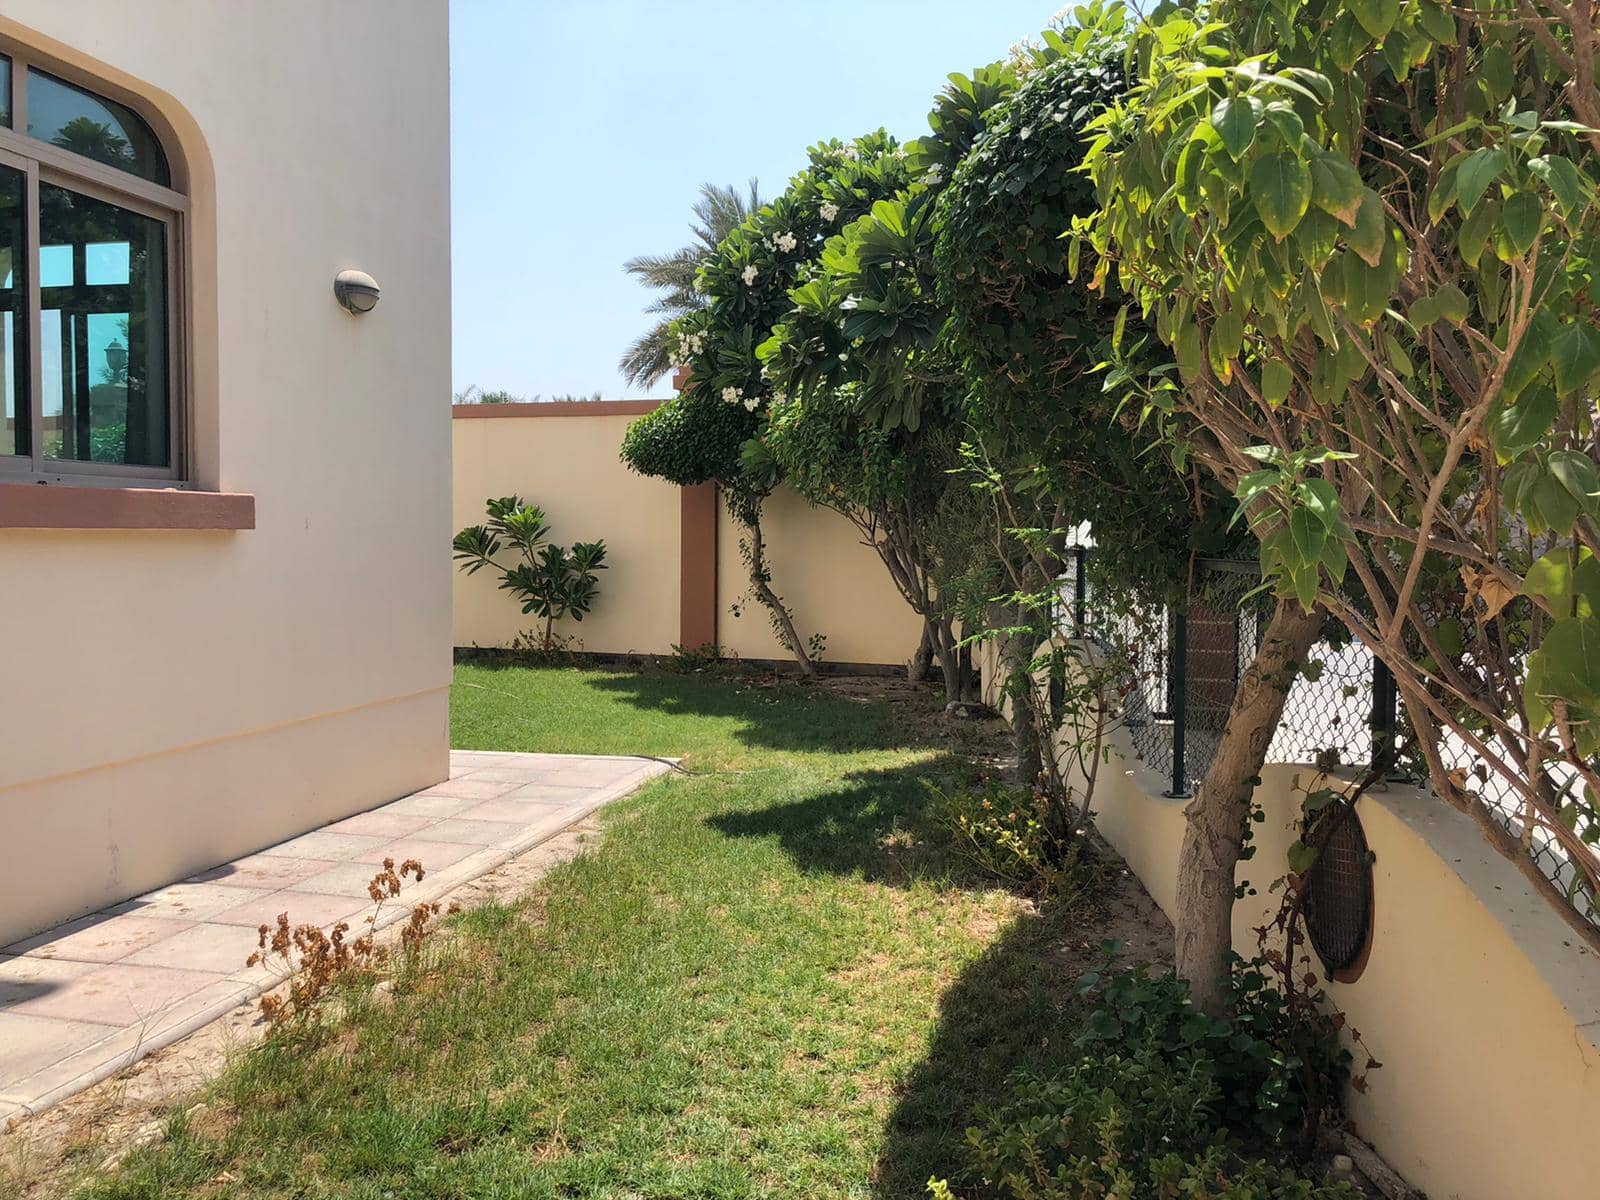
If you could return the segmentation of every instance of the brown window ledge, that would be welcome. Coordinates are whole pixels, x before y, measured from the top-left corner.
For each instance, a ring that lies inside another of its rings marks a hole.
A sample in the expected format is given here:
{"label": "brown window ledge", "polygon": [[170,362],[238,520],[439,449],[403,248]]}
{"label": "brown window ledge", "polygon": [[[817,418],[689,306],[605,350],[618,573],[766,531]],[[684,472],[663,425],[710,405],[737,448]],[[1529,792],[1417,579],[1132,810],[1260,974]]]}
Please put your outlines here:
{"label": "brown window ledge", "polygon": [[244,493],[219,493],[163,488],[119,488],[21,483],[0,483],[0,528],[43,529],[245,530],[255,528],[255,496]]}

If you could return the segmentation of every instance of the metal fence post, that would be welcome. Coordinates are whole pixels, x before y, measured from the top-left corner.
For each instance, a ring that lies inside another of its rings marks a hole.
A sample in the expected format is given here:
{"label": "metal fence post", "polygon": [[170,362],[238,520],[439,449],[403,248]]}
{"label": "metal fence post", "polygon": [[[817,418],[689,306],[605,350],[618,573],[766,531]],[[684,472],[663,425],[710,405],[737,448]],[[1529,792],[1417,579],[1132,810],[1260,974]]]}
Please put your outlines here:
{"label": "metal fence post", "polygon": [[1169,707],[1172,723],[1172,762],[1171,789],[1165,794],[1170,798],[1181,798],[1189,795],[1185,765],[1187,628],[1185,615],[1175,613],[1172,619],[1171,660],[1169,667]]}
{"label": "metal fence post", "polygon": [[1374,656],[1373,663],[1371,728],[1372,738],[1372,765],[1376,765],[1382,756],[1389,752],[1394,744],[1397,717],[1397,690],[1393,676],[1386,664]]}
{"label": "metal fence post", "polygon": [[1086,579],[1085,575],[1086,557],[1086,547],[1079,545],[1074,548],[1075,552],[1074,597],[1074,608],[1077,636],[1085,636],[1084,629],[1086,622]]}

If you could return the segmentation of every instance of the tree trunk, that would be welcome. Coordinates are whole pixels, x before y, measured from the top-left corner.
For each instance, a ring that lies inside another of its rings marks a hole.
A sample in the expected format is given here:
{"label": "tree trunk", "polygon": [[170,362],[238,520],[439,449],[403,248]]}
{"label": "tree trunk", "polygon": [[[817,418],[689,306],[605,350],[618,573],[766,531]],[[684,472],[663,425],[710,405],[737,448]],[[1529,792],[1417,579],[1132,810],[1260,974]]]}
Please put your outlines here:
{"label": "tree trunk", "polygon": [[1185,807],[1186,827],[1179,861],[1176,900],[1175,959],[1177,973],[1188,982],[1197,1007],[1214,1016],[1226,1016],[1228,956],[1232,949],[1232,908],[1235,897],[1235,873],[1253,792],[1296,671],[1318,639],[1325,620],[1320,609],[1307,615],[1294,600],[1279,600],[1257,655],[1236,690],[1215,755],[1194,799]]}
{"label": "tree trunk", "polygon": [[[1027,635],[1009,634],[1004,637],[1000,655],[1005,684],[1005,698],[1010,699],[1011,709],[1010,720],[1017,763],[1017,781],[1020,786],[1030,788],[1036,786],[1043,764],[1032,701],[1033,688],[1017,682],[1026,677],[1033,659],[1033,648]],[[1007,625],[1019,626],[1023,624],[1021,612],[1009,610],[1006,614]]]}
{"label": "tree trunk", "polygon": [[961,685],[958,699],[978,703],[982,701],[981,681],[974,669],[972,658],[972,649],[970,645],[962,645],[959,650],[957,667],[960,673]]}
{"label": "tree trunk", "polygon": [[816,668],[799,637],[792,617],[770,585],[770,575],[765,566],[764,551],[764,539],[758,514],[746,519],[748,558],[752,590],[760,603],[767,609],[775,630],[794,658],[803,677],[810,678],[816,676]]}
{"label": "tree trunk", "polygon": [[919,643],[907,667],[907,678],[910,683],[919,683],[926,679],[934,654],[934,639],[932,623],[928,618],[924,619]]}
{"label": "tree trunk", "polygon": [[955,644],[953,625],[949,618],[938,618],[929,620],[933,631],[933,649],[942,673],[947,703],[962,700],[960,656]]}

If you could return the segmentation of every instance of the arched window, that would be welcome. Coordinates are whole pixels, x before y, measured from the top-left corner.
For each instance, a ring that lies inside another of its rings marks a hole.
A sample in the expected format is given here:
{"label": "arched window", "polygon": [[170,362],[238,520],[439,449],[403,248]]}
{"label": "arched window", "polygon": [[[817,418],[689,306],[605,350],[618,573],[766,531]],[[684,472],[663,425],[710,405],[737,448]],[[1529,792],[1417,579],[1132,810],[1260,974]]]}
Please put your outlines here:
{"label": "arched window", "polygon": [[182,480],[185,470],[178,268],[186,201],[160,136],[140,114],[9,42],[0,42],[0,381],[4,402],[0,423],[0,480],[122,485]]}

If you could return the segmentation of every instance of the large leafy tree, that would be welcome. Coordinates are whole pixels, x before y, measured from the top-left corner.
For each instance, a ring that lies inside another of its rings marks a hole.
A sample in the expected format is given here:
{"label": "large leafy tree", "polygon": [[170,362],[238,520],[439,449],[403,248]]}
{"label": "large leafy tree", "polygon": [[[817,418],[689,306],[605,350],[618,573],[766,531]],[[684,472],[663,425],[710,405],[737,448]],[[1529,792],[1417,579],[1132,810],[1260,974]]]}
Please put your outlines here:
{"label": "large leafy tree", "polygon": [[630,426],[622,447],[623,460],[637,470],[681,484],[717,483],[732,514],[745,531],[740,545],[749,569],[752,596],[767,612],[777,634],[805,675],[814,672],[811,652],[773,584],[761,521],[762,506],[782,477],[771,456],[744,453],[747,442],[760,439],[775,392],[756,351],[791,308],[789,293],[809,269],[828,236],[907,183],[904,157],[897,142],[881,131],[844,143],[834,140],[810,148],[808,166],[794,177],[780,196],[757,210],[723,238],[699,268],[692,286],[704,303],[671,324],[668,340],[677,360],[689,369],[688,382],[677,396]]}
{"label": "large leafy tree", "polygon": [[[1597,469],[1595,372],[1600,367],[1600,325],[1593,285],[1600,220],[1594,176],[1600,146],[1599,43],[1591,4],[1555,0],[1480,0],[1462,7],[1428,0],[1224,0],[1201,11],[1169,11],[1141,26],[1128,57],[1136,74],[1135,88],[1099,121],[1100,135],[1089,153],[1100,209],[1081,226],[1097,251],[1093,283],[1115,280],[1175,352],[1180,377],[1144,378],[1139,385],[1150,415],[1164,419],[1175,439],[1236,491],[1283,605],[1327,609],[1394,671],[1415,737],[1412,744],[1436,791],[1471,818],[1591,945],[1598,945],[1594,844],[1600,838],[1600,470]],[[1238,810],[1231,821],[1205,831],[1212,866],[1226,869],[1230,890]],[[1189,950],[1190,973],[1220,969],[1223,931]],[[1225,873],[1185,881],[1179,904],[1203,904]],[[1535,864],[1536,851],[1563,861],[1556,879]]]}
{"label": "large leafy tree", "polygon": [[628,383],[647,388],[668,373],[672,363],[668,334],[673,320],[703,306],[705,301],[694,285],[699,268],[728,234],[761,206],[757,180],[751,179],[745,192],[734,187],[702,183],[699,198],[692,207],[691,243],[665,255],[641,255],[627,261],[622,269],[658,294],[645,311],[661,318],[626,349],[619,362],[619,370]]}

